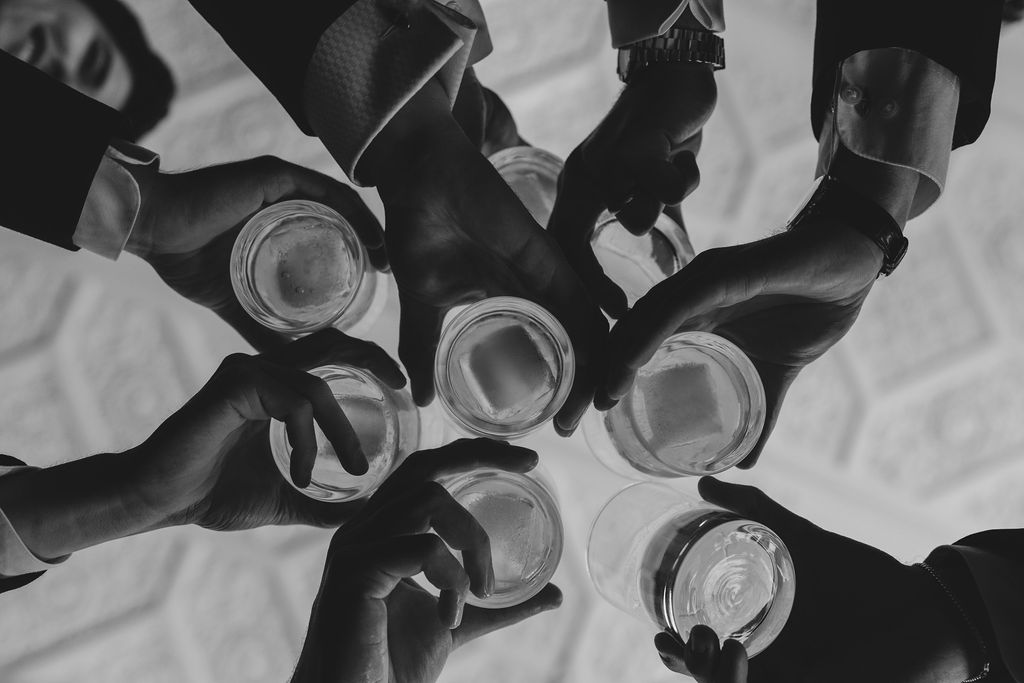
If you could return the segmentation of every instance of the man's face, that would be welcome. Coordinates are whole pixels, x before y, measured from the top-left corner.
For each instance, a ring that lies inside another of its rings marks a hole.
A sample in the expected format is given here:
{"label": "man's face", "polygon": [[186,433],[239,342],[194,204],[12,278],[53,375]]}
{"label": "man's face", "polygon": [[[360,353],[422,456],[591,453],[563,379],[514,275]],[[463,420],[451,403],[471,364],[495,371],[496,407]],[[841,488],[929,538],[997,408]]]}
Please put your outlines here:
{"label": "man's face", "polygon": [[126,58],[97,16],[80,0],[0,0],[0,48],[47,73],[52,77],[113,108],[120,109],[127,103],[133,86],[131,69]]}

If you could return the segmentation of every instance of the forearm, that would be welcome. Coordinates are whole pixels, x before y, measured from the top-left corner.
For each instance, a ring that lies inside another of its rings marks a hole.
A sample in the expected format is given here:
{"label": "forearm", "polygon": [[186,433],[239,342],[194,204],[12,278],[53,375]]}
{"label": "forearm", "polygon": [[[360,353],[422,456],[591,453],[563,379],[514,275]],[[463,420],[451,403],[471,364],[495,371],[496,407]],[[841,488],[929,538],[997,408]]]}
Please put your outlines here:
{"label": "forearm", "polygon": [[161,519],[138,498],[134,486],[132,452],[98,455],[40,470],[31,470],[0,478],[0,507],[32,554],[44,559],[57,558],[85,548],[167,525],[167,521]]}

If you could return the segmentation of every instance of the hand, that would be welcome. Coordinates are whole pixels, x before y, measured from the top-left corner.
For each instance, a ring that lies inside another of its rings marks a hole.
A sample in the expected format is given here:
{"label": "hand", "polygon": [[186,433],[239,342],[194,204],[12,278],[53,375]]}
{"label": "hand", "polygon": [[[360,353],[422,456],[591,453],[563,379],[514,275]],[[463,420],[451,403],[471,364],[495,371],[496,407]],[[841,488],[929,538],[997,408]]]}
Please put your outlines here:
{"label": "hand", "polygon": [[[607,324],[552,239],[534,220],[499,174],[469,141],[450,114],[446,98],[428,86],[409,104],[366,152],[367,176],[377,183],[386,210],[388,252],[398,286],[401,305],[399,355],[409,373],[415,401],[424,406],[434,398],[433,367],[444,315],[453,307],[487,297],[506,295],[527,298],[544,306],[562,322],[572,341],[577,362],[576,378],[570,396],[554,422],[557,430],[565,436],[575,429],[593,395],[594,358],[607,335]],[[402,124],[409,129],[400,135]]]}
{"label": "hand", "polygon": [[608,409],[627,393],[638,369],[649,361],[663,341],[680,330],[704,330],[731,340],[748,355],[760,375],[766,394],[766,422],[757,445],[739,467],[754,466],[776,422],[786,391],[802,368],[823,354],[850,330],[878,274],[883,259],[879,247],[856,231],[837,221],[818,216],[802,221],[800,229],[783,233],[752,243],[702,252],[680,272],[651,289],[615,327],[609,340],[609,366],[605,386],[598,391],[597,408]]}
{"label": "hand", "polygon": [[[724,483],[705,476],[698,485],[703,499],[770,528],[785,542],[794,562],[797,585],[794,607],[781,634],[767,649],[749,661],[749,683],[803,682],[856,683],[869,680],[881,683],[958,683],[970,677],[967,649],[943,602],[948,599],[930,576],[918,568],[906,566],[884,552],[820,528],[786,510],[756,488]],[[678,662],[679,649],[659,639],[659,651]]]}
{"label": "hand", "polygon": [[488,157],[504,149],[517,146],[529,146],[527,142],[521,137],[513,117],[507,106],[495,92],[481,85],[473,69],[469,68],[465,72],[453,110],[454,117],[471,143],[478,147],[483,156]]}
{"label": "hand", "polygon": [[[481,597],[493,591],[493,574],[488,537],[480,524],[434,480],[442,475],[491,466],[521,473],[533,468],[538,460],[532,451],[482,439],[459,441],[439,449],[414,454],[383,484],[357,516],[335,533],[293,683],[321,683],[325,681],[390,681],[394,683],[431,683],[438,679],[450,652],[473,639],[559,606],[562,595],[552,584],[526,603],[506,609],[483,609],[464,605],[468,590]],[[421,572],[441,592],[437,599],[410,579]],[[462,565],[448,549],[462,550]]]}
{"label": "hand", "polygon": [[627,311],[627,299],[621,289],[605,275],[589,244],[598,219],[605,209],[613,212],[624,227],[636,234],[643,234],[651,229],[666,205],[677,205],[698,186],[699,176],[695,156],[700,146],[701,130],[715,108],[717,91],[711,66],[679,64],[658,64],[649,67],[635,76],[605,118],[588,138],[570,154],[560,178],[558,195],[548,227],[598,303],[613,317],[619,318]]}
{"label": "hand", "polygon": [[137,221],[126,249],[145,259],[171,288],[186,298],[210,309],[235,329],[257,350],[267,350],[285,343],[287,338],[262,326],[247,314],[236,299],[231,283],[229,266],[232,249],[238,233],[252,215],[269,205],[288,199],[305,199],[318,201],[334,209],[349,221],[367,248],[371,263],[378,269],[386,268],[387,263],[382,230],[378,222],[353,189],[328,177],[273,157],[266,156],[182,173],[150,173],[139,176],[142,204]]}
{"label": "hand", "polygon": [[286,482],[274,464],[268,441],[270,419],[284,421],[292,447],[291,477],[297,487],[308,486],[317,453],[314,420],[331,442],[344,468],[355,475],[366,471],[367,463],[354,431],[324,381],[301,370],[329,364],[345,364],[367,369],[392,388],[403,387],[405,380],[396,364],[378,347],[329,328],[262,356],[233,355],[227,358],[203,388],[188,403],[165,422],[134,453],[137,494],[151,510],[174,523],[191,523],[217,530],[234,530],[272,524],[304,523],[332,527],[351,516],[359,504],[326,503],[309,499]]}
{"label": "hand", "polygon": [[658,634],[655,638],[655,645],[666,667],[675,672],[690,676],[700,683],[747,683],[748,660],[746,651],[738,641],[730,639],[720,646],[718,636],[708,626],[698,625],[691,630],[689,641],[685,644],[673,633],[666,631]]}

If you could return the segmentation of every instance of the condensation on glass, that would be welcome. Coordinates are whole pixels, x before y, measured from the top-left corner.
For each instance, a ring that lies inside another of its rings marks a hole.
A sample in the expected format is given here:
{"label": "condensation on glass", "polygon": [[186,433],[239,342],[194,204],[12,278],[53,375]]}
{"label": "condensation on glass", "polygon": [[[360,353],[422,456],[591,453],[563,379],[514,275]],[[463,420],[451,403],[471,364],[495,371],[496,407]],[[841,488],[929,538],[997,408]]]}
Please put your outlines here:
{"label": "condensation on glass", "polygon": [[[642,236],[634,235],[624,228],[612,214],[604,212],[598,220],[591,242],[595,256],[609,278],[622,288],[631,306],[653,286],[682,269],[695,255],[684,225],[667,213],[661,213],[652,231]],[[489,157],[492,163],[540,225],[547,227],[556,198],[558,179],[564,165],[561,159],[545,150],[528,146],[519,146],[502,150]]]}
{"label": "condensation on glass", "polygon": [[371,268],[366,250],[351,225],[336,211],[319,203],[302,200],[290,200],[275,204],[257,213],[242,229],[232,251],[230,269],[233,289],[242,307],[254,319],[269,329],[295,336],[333,326],[354,334],[366,333],[385,306],[389,287],[387,277]]}
{"label": "condensation on glass", "polygon": [[469,594],[467,600],[470,604],[490,608],[508,607],[522,603],[534,596],[550,581],[558,566],[563,548],[563,526],[555,492],[552,483],[544,474],[535,470],[527,474],[514,473],[492,468],[482,468],[444,478],[441,482],[456,501],[474,517],[488,534],[495,580],[493,594],[485,599]]}
{"label": "condensation on glass", "polygon": [[[422,419],[408,392],[392,390],[369,372],[349,366],[325,366],[312,370],[312,374],[326,381],[336,400],[356,433],[369,464],[368,472],[358,476],[345,471],[334,449],[319,426],[315,425],[317,453],[310,486],[297,490],[314,499],[335,502],[359,499],[370,495],[405,457],[420,448],[438,445],[437,423]],[[271,423],[269,438],[274,460],[283,477],[291,483],[290,467],[292,447],[284,423],[276,420]]]}
{"label": "condensation on glass", "polygon": [[562,325],[544,308],[530,301],[513,297],[493,297],[470,305],[454,315],[442,332],[435,362],[435,384],[440,403],[460,430],[473,435],[508,439],[522,436],[536,429],[552,418],[565,402],[574,379],[575,359],[570,340]]}
{"label": "condensation on glass", "polygon": [[781,632],[789,616],[795,595],[795,571],[789,552],[780,538],[770,529],[660,483],[639,483],[629,486],[607,502],[593,523],[587,550],[588,572],[598,592],[615,607],[662,630],[669,629],[687,640],[692,627],[702,624],[711,627],[722,641],[734,638],[743,644],[751,657],[764,650]]}
{"label": "condensation on glass", "polygon": [[760,377],[748,357],[732,343],[716,335],[702,332],[683,332],[667,338],[649,362],[638,371],[632,388],[615,407],[605,413],[590,410],[584,418],[584,433],[589,446],[598,460],[617,473],[630,478],[696,476],[718,473],[736,464],[749,454],[759,439],[765,420],[765,393]]}

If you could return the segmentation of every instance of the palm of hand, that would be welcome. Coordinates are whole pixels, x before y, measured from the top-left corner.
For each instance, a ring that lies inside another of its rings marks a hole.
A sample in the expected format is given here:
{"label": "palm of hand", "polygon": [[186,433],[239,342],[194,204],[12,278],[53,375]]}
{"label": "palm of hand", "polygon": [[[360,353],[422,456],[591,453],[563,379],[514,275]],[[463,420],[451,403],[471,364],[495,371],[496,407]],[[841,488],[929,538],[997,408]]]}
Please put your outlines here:
{"label": "palm of hand", "polygon": [[[933,660],[931,648],[942,642],[921,621],[922,610],[931,609],[912,570],[885,553],[847,538],[812,527],[813,531],[786,538],[797,570],[798,588],[791,615],[782,633],[767,650],[750,660],[749,683],[770,683],[777,681],[852,683],[868,680],[914,683],[935,679],[917,677],[925,673],[914,669],[920,662]],[[908,627],[907,615],[916,615],[917,627]]]}
{"label": "palm of hand", "polygon": [[[215,447],[216,453],[209,453],[211,446],[204,441],[205,435],[201,425],[191,430],[197,437],[184,442],[172,441],[173,454],[167,453],[161,461],[166,464],[151,474],[169,500],[189,500],[194,502],[185,509],[175,512],[173,516],[184,523],[193,523],[204,528],[220,531],[252,529],[259,526],[301,523],[328,526],[335,526],[349,517],[356,508],[351,504],[323,503],[309,499],[291,486],[274,464],[268,441],[269,421],[261,422],[249,421],[241,424],[228,434]],[[158,441],[162,432],[158,431],[152,439]]]}
{"label": "palm of hand", "polygon": [[387,643],[391,680],[395,683],[431,683],[437,680],[454,646],[452,632],[441,623],[437,615],[437,600],[421,587],[411,580],[405,580],[397,585],[386,601],[388,614],[388,632]]}
{"label": "palm of hand", "polygon": [[[550,270],[555,247],[487,161],[475,153],[458,172],[458,178],[442,178],[444,171],[433,177],[430,185],[417,193],[424,200],[415,204],[396,202],[387,207],[388,230],[385,235],[390,259],[401,291],[420,303],[437,307],[447,307],[485,296],[501,294],[521,294],[526,288],[525,281],[537,279],[533,272],[540,268]],[[521,264],[529,264],[531,273],[527,275]]]}

